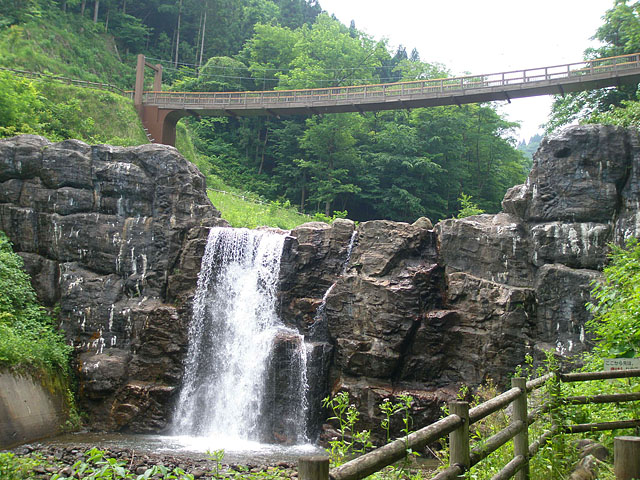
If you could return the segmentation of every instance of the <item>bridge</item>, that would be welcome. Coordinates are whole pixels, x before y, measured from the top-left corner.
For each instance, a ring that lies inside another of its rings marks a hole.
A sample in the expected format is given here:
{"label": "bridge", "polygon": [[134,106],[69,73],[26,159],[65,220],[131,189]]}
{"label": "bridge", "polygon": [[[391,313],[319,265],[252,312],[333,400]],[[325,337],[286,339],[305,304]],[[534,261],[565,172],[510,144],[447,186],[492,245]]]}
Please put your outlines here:
{"label": "bridge", "polygon": [[[567,64],[489,74],[475,75],[382,84],[291,90],[228,92],[161,92],[162,66],[147,63],[143,55],[139,55],[135,90],[133,95],[134,103],[145,127],[155,142],[175,145],[175,125],[181,117],[192,115],[232,116],[230,117],[269,115],[274,116],[375,111],[476,103],[542,95],[557,94],[640,83],[640,53]],[[155,70],[154,91],[143,91],[145,66]]]}

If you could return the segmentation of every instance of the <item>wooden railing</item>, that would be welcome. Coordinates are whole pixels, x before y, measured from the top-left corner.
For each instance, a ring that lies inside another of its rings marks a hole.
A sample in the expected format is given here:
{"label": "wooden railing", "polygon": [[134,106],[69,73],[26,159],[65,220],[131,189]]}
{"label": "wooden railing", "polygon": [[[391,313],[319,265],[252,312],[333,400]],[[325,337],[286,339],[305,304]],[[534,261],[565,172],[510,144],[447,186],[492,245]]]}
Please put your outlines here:
{"label": "wooden railing", "polygon": [[[449,405],[450,415],[430,425],[332,469],[309,468],[309,464],[320,465],[319,458],[309,462],[301,459],[302,468],[300,480],[356,480],[361,479],[405,458],[407,449],[422,450],[429,444],[449,435],[450,455],[449,466],[434,476],[431,480],[449,480],[457,478],[474,465],[478,464],[506,443],[513,439],[514,456],[493,479],[498,480],[507,479],[517,475],[518,480],[529,479],[529,462],[552,437],[560,433],[576,433],[640,427],[640,419],[633,419],[599,423],[568,425],[555,421],[540,437],[529,443],[529,427],[544,414],[556,411],[561,405],[577,405],[640,401],[640,392],[590,396],[560,397],[559,391],[554,393],[553,399],[543,403],[529,413],[527,409],[528,394],[553,380],[556,387],[561,382],[578,382],[595,380],[640,377],[640,369],[623,371],[561,374],[551,373],[528,382],[523,378],[513,378],[511,389],[471,409],[467,402],[453,402]],[[470,446],[469,427],[493,413],[512,405],[511,423],[491,437],[474,446]],[[316,476],[302,475],[302,471],[316,472]],[[324,460],[328,466],[328,458]]]}
{"label": "wooden railing", "polygon": [[93,82],[75,79],[71,79],[66,77],[23,70],[4,67],[0,67],[0,71],[9,71],[16,75],[32,79],[45,79],[85,88],[89,88],[105,90],[122,95],[129,96],[124,90],[114,85],[105,83]]}
{"label": "wooden railing", "polygon": [[372,101],[394,97],[406,97],[469,91],[482,88],[505,87],[565,79],[586,80],[600,75],[640,69],[640,53],[545,67],[496,73],[383,84],[292,90],[255,91],[237,92],[144,92],[143,97],[143,104],[162,107],[180,105],[185,108],[194,107],[273,106],[309,105],[315,102]]}

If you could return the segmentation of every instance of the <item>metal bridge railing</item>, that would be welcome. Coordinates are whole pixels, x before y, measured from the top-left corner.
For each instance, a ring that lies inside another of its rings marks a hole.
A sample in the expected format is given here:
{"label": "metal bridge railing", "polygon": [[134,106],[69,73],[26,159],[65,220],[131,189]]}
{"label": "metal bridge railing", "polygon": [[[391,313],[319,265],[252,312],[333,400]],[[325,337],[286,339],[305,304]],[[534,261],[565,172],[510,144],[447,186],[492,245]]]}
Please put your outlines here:
{"label": "metal bridge railing", "polygon": [[143,104],[163,107],[180,105],[185,108],[228,107],[246,107],[310,105],[321,103],[334,103],[399,98],[417,96],[434,95],[488,88],[496,88],[567,79],[586,80],[600,75],[640,69],[640,53],[538,68],[487,74],[382,84],[295,90],[254,91],[236,92],[145,92],[143,96]]}

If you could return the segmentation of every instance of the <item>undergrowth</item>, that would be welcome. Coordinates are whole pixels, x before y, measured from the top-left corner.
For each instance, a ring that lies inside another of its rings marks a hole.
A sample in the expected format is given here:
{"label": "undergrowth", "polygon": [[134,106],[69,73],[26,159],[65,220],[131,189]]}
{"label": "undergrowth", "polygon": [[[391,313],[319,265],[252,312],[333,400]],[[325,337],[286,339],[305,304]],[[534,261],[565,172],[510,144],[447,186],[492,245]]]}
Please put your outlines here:
{"label": "undergrowth", "polygon": [[242,195],[231,192],[208,190],[208,196],[213,204],[221,213],[222,217],[230,223],[232,227],[255,228],[261,226],[269,226],[289,230],[301,224],[312,221],[312,217],[299,213],[287,202],[281,202],[275,201],[262,203],[253,195],[249,193]]}
{"label": "undergrowth", "polygon": [[124,146],[144,144],[148,141],[131,101],[120,95],[106,91],[77,87],[46,79],[31,80],[0,70],[0,138],[23,134],[35,134],[44,136],[53,141],[59,141],[67,139],[78,139],[92,144],[101,143]]}
{"label": "undergrowth", "polygon": [[0,366],[29,369],[55,376],[61,373],[65,376],[69,374],[69,359],[72,348],[65,344],[63,336],[54,328],[52,319],[38,303],[28,275],[23,271],[23,262],[20,256],[14,253],[5,234],[0,231],[0,304]]}
{"label": "undergrowth", "polygon": [[[170,468],[160,464],[149,467],[142,473],[132,472],[132,465],[125,462],[109,456],[103,451],[97,448],[92,448],[84,453],[71,467],[65,467],[51,458],[45,458],[39,453],[23,456],[18,456],[8,452],[0,453],[0,480],[28,480],[33,478],[33,473],[37,466],[59,472],[51,475],[50,480],[70,480],[80,478],[87,480],[194,480],[194,474],[187,472],[180,467]],[[247,466],[238,465],[231,469],[221,469],[221,462],[224,456],[224,450],[217,450],[213,452],[207,452],[209,457],[214,463],[213,467],[203,476],[197,477],[203,479],[282,480],[289,478],[285,470],[278,467],[270,467],[266,470],[257,472],[253,471]]]}
{"label": "undergrowth", "polygon": [[81,80],[114,84],[124,89],[132,89],[135,77],[134,61],[123,63],[123,59],[117,50],[113,38],[104,32],[104,25],[94,23],[89,19],[71,13],[67,14],[58,9],[41,11],[40,16],[32,16],[23,23],[0,28],[0,66],[42,73],[50,73]]}

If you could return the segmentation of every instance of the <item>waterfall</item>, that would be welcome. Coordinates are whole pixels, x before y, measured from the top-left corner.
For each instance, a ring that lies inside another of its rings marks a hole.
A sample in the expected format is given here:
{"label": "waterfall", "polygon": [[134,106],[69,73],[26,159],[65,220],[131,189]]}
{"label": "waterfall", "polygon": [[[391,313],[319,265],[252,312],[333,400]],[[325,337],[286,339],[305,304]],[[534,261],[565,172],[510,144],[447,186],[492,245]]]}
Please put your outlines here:
{"label": "waterfall", "polygon": [[173,426],[174,434],[286,443],[301,443],[306,441],[306,350],[303,337],[299,333],[284,326],[276,313],[276,303],[281,255],[285,236],[271,232],[225,228],[211,228],[198,279],[189,334],[189,343],[182,389],[178,400]]}
{"label": "waterfall", "polygon": [[[327,300],[337,282],[336,279],[325,292],[317,309],[314,316],[314,322],[312,326],[309,330],[309,337],[313,339],[319,335],[323,335],[325,339],[328,335],[328,331],[326,329],[326,315],[325,313]],[[353,249],[356,243],[358,232],[354,229],[350,238],[347,248],[345,259],[343,263],[339,278],[345,275],[347,272]]]}

